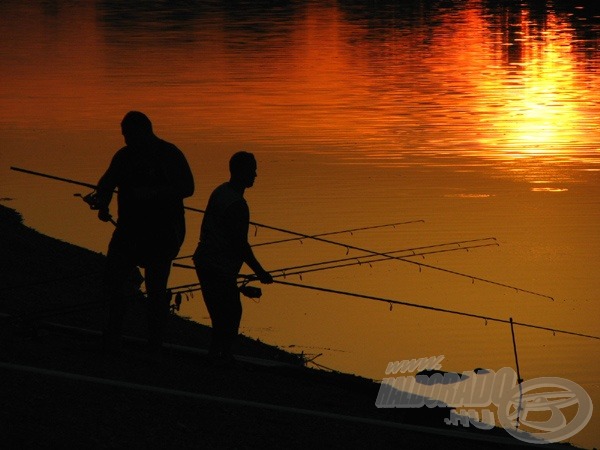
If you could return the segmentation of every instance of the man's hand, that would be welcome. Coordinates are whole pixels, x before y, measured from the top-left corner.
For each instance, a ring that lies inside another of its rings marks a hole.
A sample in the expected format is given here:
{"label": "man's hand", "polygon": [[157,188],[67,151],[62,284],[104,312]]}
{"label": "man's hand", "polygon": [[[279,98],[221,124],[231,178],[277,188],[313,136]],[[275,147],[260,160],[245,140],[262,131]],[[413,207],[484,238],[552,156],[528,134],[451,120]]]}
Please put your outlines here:
{"label": "man's hand", "polygon": [[264,284],[269,284],[273,283],[273,277],[267,272],[263,270],[256,273],[257,276],[260,282]]}
{"label": "man's hand", "polygon": [[108,208],[103,208],[98,210],[98,217],[101,221],[106,222],[111,222],[112,220],[112,216],[111,216]]}

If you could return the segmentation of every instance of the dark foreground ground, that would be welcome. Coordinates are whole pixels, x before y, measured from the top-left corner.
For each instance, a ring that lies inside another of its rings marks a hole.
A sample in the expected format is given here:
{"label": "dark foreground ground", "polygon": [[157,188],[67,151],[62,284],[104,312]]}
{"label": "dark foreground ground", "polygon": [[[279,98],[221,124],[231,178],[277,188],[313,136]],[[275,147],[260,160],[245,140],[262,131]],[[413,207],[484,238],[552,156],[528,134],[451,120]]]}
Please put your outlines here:
{"label": "dark foreground ground", "polygon": [[[376,382],[351,375],[306,368],[300,357],[242,336],[238,351],[240,362],[236,368],[218,368],[207,363],[203,351],[207,346],[210,329],[173,315],[170,322],[166,349],[160,356],[146,354],[139,341],[129,340],[120,355],[108,356],[101,352],[99,333],[103,319],[99,285],[104,256],[51,238],[24,226],[18,213],[0,205],[0,440],[3,448],[382,448],[435,449],[439,448],[488,449],[523,448],[524,444],[502,430],[478,431],[474,428],[448,427],[442,421],[450,412],[440,409],[379,409],[374,406],[379,386]],[[132,306],[127,326],[130,336],[144,337],[143,301],[136,301]]]}

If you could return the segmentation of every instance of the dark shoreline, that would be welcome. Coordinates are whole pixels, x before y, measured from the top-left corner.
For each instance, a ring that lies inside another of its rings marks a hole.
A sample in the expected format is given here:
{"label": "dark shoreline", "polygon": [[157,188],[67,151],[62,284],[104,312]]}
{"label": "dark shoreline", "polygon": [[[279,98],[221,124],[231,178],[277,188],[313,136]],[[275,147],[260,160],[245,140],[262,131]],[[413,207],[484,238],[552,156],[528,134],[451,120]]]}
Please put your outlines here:
{"label": "dark shoreline", "polygon": [[[103,255],[45,236],[23,225],[21,217],[16,211],[0,205],[0,295],[2,328],[0,400],[3,406],[0,411],[3,439],[12,448],[51,448],[70,445],[104,448],[128,447],[137,448],[304,448],[311,446],[338,448],[363,448],[367,446],[388,446],[414,448],[522,448],[524,443],[509,437],[504,430],[478,431],[474,428],[449,427],[442,424],[449,411],[444,409],[379,409],[374,406],[380,384],[362,377],[307,368],[298,356],[243,336],[237,350],[243,362],[233,370],[209,367],[203,355],[208,342],[209,328],[176,316],[170,321],[167,341],[180,347],[167,346],[160,358],[147,354],[132,340],[120,356],[107,357],[101,352],[97,333],[84,333],[78,329],[100,330],[102,324],[100,282],[104,259]],[[127,326],[128,334],[138,338],[146,336],[142,303],[133,306]],[[181,346],[197,350],[186,351]]]}

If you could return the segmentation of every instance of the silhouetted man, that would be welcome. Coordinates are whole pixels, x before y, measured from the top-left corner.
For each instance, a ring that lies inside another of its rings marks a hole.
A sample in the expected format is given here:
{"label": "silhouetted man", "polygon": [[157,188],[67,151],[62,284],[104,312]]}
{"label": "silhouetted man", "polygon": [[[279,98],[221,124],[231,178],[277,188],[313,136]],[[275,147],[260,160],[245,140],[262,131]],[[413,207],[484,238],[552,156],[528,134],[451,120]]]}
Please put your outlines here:
{"label": "silhouetted man", "polygon": [[185,237],[185,223],[183,199],[192,195],[194,191],[194,180],[185,156],[176,146],[159,138],[154,134],[150,120],[142,112],[130,111],[122,120],[121,127],[126,145],[115,154],[108,169],[97,185],[96,206],[99,210],[98,217],[104,221],[111,220],[109,206],[114,190],[118,188],[118,221],[108,248],[105,281],[110,296],[108,320],[104,332],[104,345],[109,350],[115,350],[119,347],[124,313],[131,296],[126,287],[137,266],[144,267],[148,307],[149,347],[154,350],[160,348],[169,311],[170,300],[166,289],[172,261],[176,256]]}
{"label": "silhouetted man", "polygon": [[200,242],[194,255],[194,261],[201,286],[202,294],[212,322],[212,336],[209,351],[209,358],[227,363],[234,360],[232,353],[232,346],[238,334],[242,313],[242,307],[237,282],[237,276],[244,262],[252,269],[262,283],[273,283],[271,275],[263,269],[253,253],[247,239],[249,226],[249,209],[244,196],[245,189],[253,186],[256,177],[257,163],[252,153],[242,151],[233,155],[229,161],[230,180],[217,187],[211,194],[201,226]]}

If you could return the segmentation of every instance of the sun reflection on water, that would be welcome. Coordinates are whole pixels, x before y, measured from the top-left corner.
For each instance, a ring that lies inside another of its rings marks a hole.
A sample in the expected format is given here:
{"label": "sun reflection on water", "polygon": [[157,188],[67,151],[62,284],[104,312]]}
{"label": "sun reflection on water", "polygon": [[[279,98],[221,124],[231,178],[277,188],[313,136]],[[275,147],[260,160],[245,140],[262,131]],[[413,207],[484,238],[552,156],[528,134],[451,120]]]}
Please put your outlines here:
{"label": "sun reflection on water", "polygon": [[[567,179],[564,166],[573,163],[591,163],[581,151],[581,144],[589,140],[585,130],[593,131],[594,125],[585,121],[590,119],[579,109],[585,102],[586,90],[580,87],[585,86],[573,55],[571,45],[574,39],[571,28],[562,22],[554,15],[549,15],[543,29],[532,26],[532,20],[524,10],[511,24],[513,30],[510,35],[497,35],[496,47],[502,49],[503,64],[507,67],[508,77],[490,77],[485,79],[480,90],[486,96],[499,99],[492,107],[482,108],[480,112],[489,114],[491,118],[486,120],[490,125],[479,140],[484,158],[508,162],[512,172],[525,177],[529,182],[534,183],[549,179],[554,181]],[[566,188],[546,187],[533,187],[532,191],[565,192]],[[527,162],[527,171],[516,170],[521,162]],[[551,163],[562,163],[554,169]]]}

